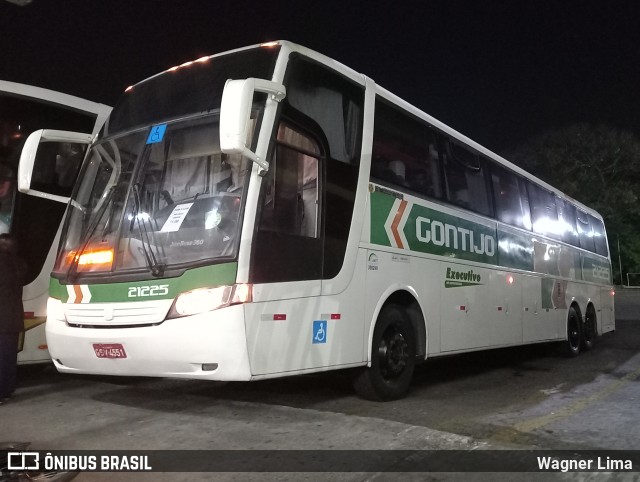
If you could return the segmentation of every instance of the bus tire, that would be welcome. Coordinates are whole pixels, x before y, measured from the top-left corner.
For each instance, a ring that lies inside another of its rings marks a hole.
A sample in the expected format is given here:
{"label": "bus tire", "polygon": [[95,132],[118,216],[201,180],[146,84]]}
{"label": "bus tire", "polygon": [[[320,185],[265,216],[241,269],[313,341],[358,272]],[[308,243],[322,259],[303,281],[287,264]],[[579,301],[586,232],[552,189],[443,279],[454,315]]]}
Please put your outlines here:
{"label": "bus tire", "polygon": [[376,401],[386,401],[398,399],[405,396],[410,386],[414,371],[416,347],[414,332],[409,316],[403,308],[394,304],[390,304],[383,307],[378,318],[374,331],[372,342],[371,365],[361,370],[354,380],[354,388],[359,395],[366,399]]}
{"label": "bus tire", "polygon": [[597,335],[597,322],[595,310],[592,305],[589,305],[586,312],[585,321],[583,325],[581,341],[581,349],[586,351],[591,349],[594,347],[595,339]]}
{"label": "bus tire", "polygon": [[574,307],[572,305],[569,309],[567,319],[567,340],[565,341],[563,346],[565,355],[569,357],[575,357],[579,355],[582,341],[581,331],[581,322],[580,317]]}

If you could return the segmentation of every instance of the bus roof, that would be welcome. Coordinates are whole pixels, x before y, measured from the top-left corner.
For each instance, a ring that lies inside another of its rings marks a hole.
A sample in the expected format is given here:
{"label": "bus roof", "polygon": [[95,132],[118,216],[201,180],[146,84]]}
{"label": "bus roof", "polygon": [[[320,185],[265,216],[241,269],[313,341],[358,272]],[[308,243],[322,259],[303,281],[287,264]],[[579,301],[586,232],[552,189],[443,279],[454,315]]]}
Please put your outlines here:
{"label": "bus roof", "polygon": [[259,47],[268,48],[278,46],[289,52],[296,52],[319,62],[335,70],[355,82],[363,86],[369,81],[374,85],[377,94],[438,129],[462,142],[478,152],[537,184],[546,189],[553,192],[560,197],[571,201],[581,209],[602,220],[601,215],[596,211],[577,201],[556,188],[471,139],[382,87],[366,76],[343,64],[314,50],[286,40],[278,40],[270,42],[252,45],[218,53],[172,67],[141,81],[137,85],[156,77],[189,65],[194,62],[208,60],[216,57]]}

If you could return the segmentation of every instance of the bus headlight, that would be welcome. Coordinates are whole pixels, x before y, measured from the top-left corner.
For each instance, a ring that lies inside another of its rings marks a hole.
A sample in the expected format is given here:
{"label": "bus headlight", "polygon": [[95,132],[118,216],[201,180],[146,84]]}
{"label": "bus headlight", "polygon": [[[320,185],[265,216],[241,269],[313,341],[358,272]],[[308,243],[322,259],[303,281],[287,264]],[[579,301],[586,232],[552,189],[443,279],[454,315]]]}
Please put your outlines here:
{"label": "bus headlight", "polygon": [[180,294],[175,300],[167,317],[168,318],[174,318],[202,313],[226,307],[235,304],[250,302],[252,299],[252,292],[251,285],[247,284],[238,284],[230,286],[222,286],[214,288],[206,288],[194,290]]}

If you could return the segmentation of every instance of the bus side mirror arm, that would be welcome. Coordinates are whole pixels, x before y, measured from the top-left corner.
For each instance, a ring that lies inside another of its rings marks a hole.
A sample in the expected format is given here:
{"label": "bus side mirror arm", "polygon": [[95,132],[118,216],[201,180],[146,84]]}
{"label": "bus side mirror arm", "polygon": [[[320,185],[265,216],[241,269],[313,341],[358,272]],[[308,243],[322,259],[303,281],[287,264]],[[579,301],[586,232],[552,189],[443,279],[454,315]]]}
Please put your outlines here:
{"label": "bus side mirror arm", "polygon": [[23,193],[37,197],[53,200],[65,204],[69,202],[68,197],[51,194],[32,189],[31,184],[33,172],[40,144],[45,142],[87,144],[91,143],[93,136],[90,134],[56,130],[41,130],[31,133],[25,142],[21,153],[18,170],[18,190]]}
{"label": "bus side mirror arm", "polygon": [[246,145],[248,138],[250,126],[250,116],[255,92],[262,92],[268,94],[268,102],[279,102],[286,97],[286,88],[281,84],[257,78],[248,78],[240,80],[227,80],[222,97],[220,113],[220,143],[221,151],[226,154],[238,154],[248,157],[264,171],[268,170],[269,164],[266,160],[262,159]]}

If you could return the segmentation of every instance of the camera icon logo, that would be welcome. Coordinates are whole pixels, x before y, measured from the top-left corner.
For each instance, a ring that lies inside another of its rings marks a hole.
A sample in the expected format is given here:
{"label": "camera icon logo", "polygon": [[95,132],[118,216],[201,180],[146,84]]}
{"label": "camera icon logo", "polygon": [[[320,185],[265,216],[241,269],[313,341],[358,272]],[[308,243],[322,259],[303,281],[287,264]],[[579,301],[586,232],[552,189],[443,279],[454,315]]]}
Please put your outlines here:
{"label": "camera icon logo", "polygon": [[8,452],[8,470],[39,470],[39,460],[40,454],[37,452]]}

